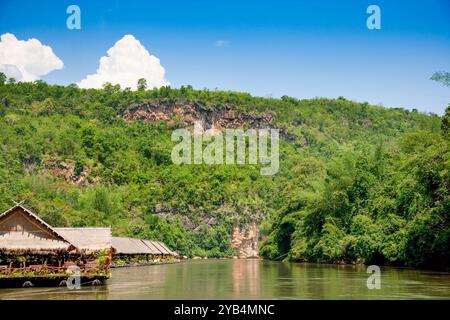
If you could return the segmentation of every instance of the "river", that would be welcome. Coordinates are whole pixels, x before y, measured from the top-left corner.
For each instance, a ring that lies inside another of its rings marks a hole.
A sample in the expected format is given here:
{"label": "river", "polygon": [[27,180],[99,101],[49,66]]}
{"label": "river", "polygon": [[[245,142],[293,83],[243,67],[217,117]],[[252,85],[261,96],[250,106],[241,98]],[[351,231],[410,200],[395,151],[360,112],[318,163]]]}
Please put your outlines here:
{"label": "river", "polygon": [[311,264],[274,262],[257,260],[210,260],[193,260],[174,264],[112,269],[112,277],[105,286],[93,287],[83,287],[79,290],[63,288],[0,289],[0,299],[450,299],[450,274],[428,271],[403,268],[381,267],[381,289],[367,289],[366,281],[369,276],[364,266]]}

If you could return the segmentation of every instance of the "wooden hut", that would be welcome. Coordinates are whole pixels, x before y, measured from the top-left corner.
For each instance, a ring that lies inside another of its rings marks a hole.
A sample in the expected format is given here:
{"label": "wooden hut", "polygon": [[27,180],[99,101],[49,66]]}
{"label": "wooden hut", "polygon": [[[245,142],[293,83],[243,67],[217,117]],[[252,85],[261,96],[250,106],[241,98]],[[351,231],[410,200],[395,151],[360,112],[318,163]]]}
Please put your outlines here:
{"label": "wooden hut", "polygon": [[71,267],[78,267],[82,275],[89,277],[94,274],[104,278],[108,278],[108,269],[112,259],[111,228],[53,228],[45,222],[29,209],[19,203],[0,215],[0,278],[2,285],[13,278],[20,279],[31,277],[36,281],[52,275],[52,279],[58,280],[71,270]]}
{"label": "wooden hut", "polygon": [[72,271],[76,266],[86,280],[94,277],[105,279],[109,277],[108,269],[115,253],[116,262],[123,260],[128,264],[150,264],[162,262],[172,262],[176,254],[161,242],[129,238],[111,237],[111,227],[101,228],[55,228],[47,224],[33,212],[20,203],[0,215],[0,287],[15,277],[21,281],[32,279],[33,283],[44,277],[55,281],[64,278],[65,273]]}
{"label": "wooden hut", "polygon": [[142,240],[133,238],[123,237],[112,237],[112,243],[115,250],[116,254],[125,254],[129,255],[136,254],[156,254],[159,252],[155,252],[145,245],[145,244]]}
{"label": "wooden hut", "polygon": [[160,253],[150,248],[140,239],[131,238],[123,237],[112,237],[112,245],[115,252],[114,263],[116,265],[144,264],[146,264],[154,260],[155,255]]}
{"label": "wooden hut", "polygon": [[124,237],[112,237],[112,245],[115,252],[114,264],[118,266],[123,265],[128,265],[132,264],[136,265],[154,263],[168,261],[177,256],[174,252],[167,248],[163,243],[154,241],[137,239]]}
{"label": "wooden hut", "polygon": [[90,255],[94,254],[99,251],[106,250],[111,250],[112,246],[111,227],[90,227],[88,228],[54,228],[55,231],[66,239],[72,244],[74,245],[76,253],[82,255]]}
{"label": "wooden hut", "polygon": [[[16,205],[0,215],[0,265],[8,264],[11,267],[24,267],[27,263],[32,264],[39,264],[56,263],[60,264],[70,251],[75,249],[72,243],[62,236],[30,210],[22,205]],[[27,261],[26,256],[30,256]]]}
{"label": "wooden hut", "polygon": [[112,260],[114,251],[112,247],[111,236],[111,227],[90,227],[86,228],[54,228],[55,231],[69,241],[75,248],[69,253],[70,262],[82,266],[87,270],[100,269],[107,271]]}

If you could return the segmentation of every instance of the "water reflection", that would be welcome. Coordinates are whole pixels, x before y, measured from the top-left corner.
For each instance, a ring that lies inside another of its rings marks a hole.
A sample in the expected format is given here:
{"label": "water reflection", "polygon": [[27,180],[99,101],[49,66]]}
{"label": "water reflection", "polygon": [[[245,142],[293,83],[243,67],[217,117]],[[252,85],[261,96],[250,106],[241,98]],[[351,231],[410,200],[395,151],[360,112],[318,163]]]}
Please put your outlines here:
{"label": "water reflection", "polygon": [[450,299],[450,274],[408,269],[381,267],[381,290],[369,290],[366,285],[368,275],[364,266],[300,264],[252,260],[195,260],[177,264],[117,269],[112,270],[113,276],[104,287],[84,287],[80,290],[72,290],[62,288],[0,289],[0,298],[5,299],[204,299],[369,299]]}
{"label": "water reflection", "polygon": [[243,299],[249,297],[258,298],[260,295],[260,261],[254,259],[250,260],[240,260],[236,259],[232,261],[232,275],[233,297],[235,299]]}

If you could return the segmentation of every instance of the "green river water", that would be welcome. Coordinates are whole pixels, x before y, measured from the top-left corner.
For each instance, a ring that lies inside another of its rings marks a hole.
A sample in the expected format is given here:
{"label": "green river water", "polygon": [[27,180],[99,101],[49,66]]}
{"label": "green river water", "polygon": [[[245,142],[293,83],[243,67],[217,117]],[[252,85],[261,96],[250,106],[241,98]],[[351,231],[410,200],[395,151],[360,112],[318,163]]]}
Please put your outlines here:
{"label": "green river water", "polygon": [[365,266],[331,265],[275,262],[256,260],[210,260],[193,260],[174,264],[112,269],[112,277],[105,286],[93,287],[83,287],[79,290],[63,288],[0,289],[0,299],[187,299],[204,299],[208,300],[219,299],[450,299],[450,274],[428,271],[403,268],[381,267],[381,289],[368,289],[366,284],[368,276]]}

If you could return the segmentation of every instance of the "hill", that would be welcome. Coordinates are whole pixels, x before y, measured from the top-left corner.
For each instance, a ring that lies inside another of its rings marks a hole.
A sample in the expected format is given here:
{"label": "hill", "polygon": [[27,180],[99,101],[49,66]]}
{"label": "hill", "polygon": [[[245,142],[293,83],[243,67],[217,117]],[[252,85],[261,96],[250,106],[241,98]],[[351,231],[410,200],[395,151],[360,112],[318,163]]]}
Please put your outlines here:
{"label": "hill", "polygon": [[[0,209],[8,209],[13,201],[23,200],[53,226],[112,226],[116,235],[158,239],[187,255],[220,257],[236,255],[236,237],[245,238],[245,230],[250,229],[262,239],[259,252],[264,258],[333,262],[364,262],[438,268],[448,268],[450,259],[449,138],[441,128],[442,119],[438,116],[400,109],[392,109],[349,101],[344,98],[300,100],[286,96],[279,99],[253,97],[247,93],[199,90],[189,87],[132,91],[108,84],[101,90],[49,85],[40,81],[33,83],[0,83]],[[280,129],[280,170],[275,176],[261,176],[258,165],[177,165],[172,163],[171,152],[174,144],[170,136],[175,129],[190,126],[197,119],[211,127],[271,127]]]}

